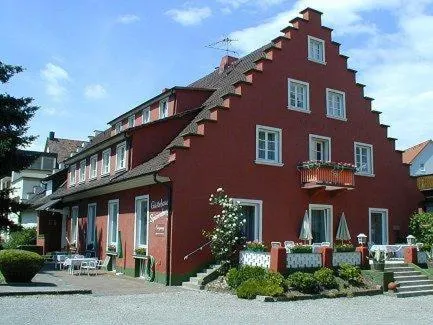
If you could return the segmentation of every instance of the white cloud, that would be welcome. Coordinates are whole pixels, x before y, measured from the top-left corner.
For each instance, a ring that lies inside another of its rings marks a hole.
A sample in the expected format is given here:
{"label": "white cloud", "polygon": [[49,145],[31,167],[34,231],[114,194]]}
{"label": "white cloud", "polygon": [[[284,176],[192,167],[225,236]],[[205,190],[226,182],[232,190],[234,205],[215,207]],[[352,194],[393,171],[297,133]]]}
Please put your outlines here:
{"label": "white cloud", "polygon": [[172,9],[167,11],[166,14],[174,20],[182,25],[187,26],[196,25],[200,23],[205,19],[211,16],[213,11],[208,7],[200,7],[202,8],[194,7],[183,9]]}
{"label": "white cloud", "polygon": [[124,24],[129,24],[134,23],[140,21],[140,17],[136,16],[138,15],[130,14],[126,14],[118,17],[116,21],[119,23]]}
{"label": "white cloud", "polygon": [[90,84],[92,85],[87,85],[84,90],[84,96],[90,99],[101,99],[105,97],[106,97],[107,93],[105,88],[102,85],[98,84]]}
{"label": "white cloud", "polygon": [[[382,111],[381,122],[390,125],[389,135],[399,138],[397,148],[405,148],[432,137],[431,133],[433,92],[431,86],[431,77],[433,73],[433,34],[429,31],[433,30],[433,17],[425,7],[429,4],[433,4],[433,0],[423,0],[415,3],[402,0],[335,0],[331,1],[313,0],[298,0],[286,11],[272,17],[256,25],[233,32],[228,36],[239,41],[232,44],[236,49],[245,54],[267,43],[278,35],[279,30],[289,25],[289,20],[299,15],[299,11],[309,6],[325,13],[322,17],[324,25],[334,28],[333,37],[342,38],[342,46],[350,57],[350,66],[358,70],[358,81],[367,84],[365,94],[375,98],[373,104],[374,108]],[[381,30],[376,24],[365,20],[365,13],[383,12],[389,21],[392,16],[394,32]],[[234,5],[248,2],[239,0],[233,1]],[[352,40],[346,44],[354,44],[345,48],[345,40]],[[219,2],[230,2],[225,0]]]}
{"label": "white cloud", "polygon": [[66,86],[65,88],[64,83],[70,80],[67,71],[59,66],[52,63],[48,63],[40,72],[41,77],[45,82],[46,93],[54,100],[60,100],[66,95],[67,91]]}
{"label": "white cloud", "polygon": [[262,8],[266,8],[274,5],[278,5],[284,2],[287,2],[287,0],[218,0],[218,2],[224,6],[221,10],[225,13],[229,13],[233,11],[231,10],[236,10],[246,5],[258,7]]}

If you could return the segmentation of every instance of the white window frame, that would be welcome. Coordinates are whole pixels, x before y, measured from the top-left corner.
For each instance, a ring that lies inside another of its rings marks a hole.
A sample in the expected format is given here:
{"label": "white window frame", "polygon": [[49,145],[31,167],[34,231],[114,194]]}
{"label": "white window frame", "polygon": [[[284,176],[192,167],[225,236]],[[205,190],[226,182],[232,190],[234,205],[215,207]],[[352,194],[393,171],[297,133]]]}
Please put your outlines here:
{"label": "white window frame", "polygon": [[[106,248],[108,249],[109,244],[110,245],[117,245],[118,240],[119,240],[118,236],[119,228],[119,222],[120,210],[119,199],[108,200],[107,220],[107,233]],[[112,242],[111,239],[111,231],[110,233],[111,227],[110,228],[111,223],[110,210],[110,205],[112,205],[113,204],[117,204],[117,222],[116,227],[117,225],[116,232],[116,242]]]}
{"label": "white window frame", "polygon": [[[159,117],[160,119],[168,117],[169,113],[168,99],[166,98],[167,99],[162,99],[159,104]],[[167,110],[166,109],[166,114],[164,117],[164,113],[163,110],[164,104],[168,105],[166,106]]]}
{"label": "white window frame", "polygon": [[[79,167],[79,172],[78,174],[79,178],[78,183],[82,183],[85,182],[86,178],[86,159],[85,159],[81,161],[80,160]],[[82,170],[83,166],[84,163],[84,170]],[[82,179],[82,176],[84,176],[84,179]]]}
{"label": "white window frame", "polygon": [[[87,216],[87,239],[86,237],[87,244],[93,244],[95,239],[94,237],[95,235],[96,224],[97,208],[97,204],[95,203],[90,203],[89,205],[88,203]],[[94,218],[93,222],[94,228],[92,229],[90,229],[90,221],[89,223],[90,217],[90,212],[91,208],[94,208],[94,213],[93,218]]]}
{"label": "white window frame", "polygon": [[[343,121],[347,121],[346,106],[346,99],[345,92],[342,91],[329,88],[326,88],[326,116],[329,118],[335,119]],[[330,113],[329,101],[330,93],[334,93],[340,95],[342,95],[342,106],[343,104],[342,111],[343,116],[333,115],[333,111],[331,112]]]}
{"label": "white window frame", "polygon": [[[78,228],[79,210],[79,206],[73,206],[71,209],[71,217],[70,234],[70,238],[71,242],[69,243],[75,243],[77,246],[78,242]],[[74,216],[74,211],[76,211],[76,216]],[[74,225],[74,221],[75,223],[75,228]],[[76,219],[75,221],[73,220]]]}
{"label": "white window frame", "polygon": [[371,243],[372,236],[371,231],[371,214],[375,212],[384,213],[385,217],[382,220],[382,238],[386,239],[384,244],[388,244],[389,242],[389,210],[385,208],[370,208],[368,209],[369,213],[369,243]]}
{"label": "white window frame", "polygon": [[[95,179],[97,176],[97,171],[98,159],[98,155],[96,154],[92,156],[91,156],[89,160],[89,174],[88,176],[90,180],[93,179]],[[96,162],[95,163],[94,174],[93,176],[92,164],[92,161]]]}
{"label": "white window frame", "polygon": [[[255,163],[258,164],[270,165],[274,166],[278,166],[280,167],[284,165],[282,162],[282,129],[278,128],[260,125],[256,125],[256,137],[255,148],[256,156]],[[262,131],[276,133],[278,137],[278,144],[276,147],[276,156],[278,156],[276,160],[271,160],[267,159],[259,158],[259,132]]]}
{"label": "white window frame", "polygon": [[[133,114],[129,116],[128,119],[128,128],[131,128],[135,126],[135,114]],[[132,120],[132,124],[131,122]]]}
{"label": "white window frame", "polygon": [[[125,141],[121,143],[119,143],[116,147],[116,167],[116,171],[125,170],[127,167],[127,152],[126,143]],[[120,167],[119,164],[118,156],[120,148],[124,147],[124,166]]]}
{"label": "white window frame", "polygon": [[[307,82],[294,79],[288,78],[288,109],[305,113],[311,113],[310,108],[310,102],[309,87],[309,83]],[[306,88],[305,99],[305,108],[301,108],[294,106],[291,105],[291,84],[293,83],[301,85]]]}
{"label": "white window frame", "polygon": [[[137,248],[146,248],[147,250],[149,243],[149,222],[150,212],[149,210],[150,206],[149,195],[142,195],[144,196],[139,196],[135,197],[135,208],[134,229],[134,249]],[[137,208],[139,201],[143,201],[141,200],[146,200],[147,202],[147,226],[146,224],[147,230],[147,231],[146,245],[140,244],[138,242],[137,234],[141,233],[141,229],[138,229],[138,225]]]}
{"label": "white window frame", "polygon": [[319,210],[328,209],[329,211],[329,217],[328,224],[329,230],[327,235],[326,242],[330,242],[332,245],[333,241],[333,205],[319,204],[309,204],[308,210],[309,216],[310,225],[310,229],[312,229],[312,210]]}
{"label": "white window frame", "polygon": [[263,201],[261,200],[250,199],[236,198],[232,198],[232,200],[242,206],[251,206],[255,207],[254,223],[255,225],[255,240],[261,242],[262,240],[262,234],[263,230],[262,226],[263,222]]}
{"label": "white window frame", "polygon": [[309,134],[309,160],[313,160],[316,161],[315,157],[313,157],[313,149],[312,144],[313,146],[313,140],[316,139],[323,140],[321,141],[327,142],[328,146],[327,147],[328,150],[327,155],[328,156],[327,159],[320,160],[325,162],[327,161],[331,161],[332,143],[332,139],[329,137],[313,134]]}
{"label": "white window frame", "polygon": [[[325,46],[325,42],[323,39],[317,38],[313,36],[308,35],[307,39],[308,45],[308,52],[307,57],[308,55],[308,60],[325,65],[326,63]],[[311,41],[315,41],[321,43],[322,47],[322,52],[323,60],[319,60],[311,56]]]}
{"label": "white window frame", "polygon": [[370,148],[370,155],[371,171],[370,173],[366,172],[360,172],[356,171],[355,174],[356,175],[362,176],[373,177],[375,176],[374,171],[374,149],[373,145],[365,143],[359,142],[354,142],[354,165],[356,166],[357,161],[356,158],[356,149],[358,146],[362,147],[366,147]]}
{"label": "white window frame", "polygon": [[121,122],[117,122],[115,125],[115,134],[117,134],[121,132],[122,130],[122,124]]}
{"label": "white window frame", "polygon": [[[102,152],[101,163],[101,176],[109,175],[110,174],[111,158],[111,148],[108,148]],[[104,154],[105,156],[108,152],[108,170],[106,173],[104,170]]]}
{"label": "white window frame", "polygon": [[[150,108],[148,107],[144,109],[143,108],[142,117],[142,124],[146,124],[150,122]],[[147,118],[144,117],[148,116],[147,117]]]}
{"label": "white window frame", "polygon": [[76,177],[76,164],[74,164],[70,166],[69,169],[70,174],[69,175],[69,184],[70,186],[74,186],[75,185],[77,180]]}

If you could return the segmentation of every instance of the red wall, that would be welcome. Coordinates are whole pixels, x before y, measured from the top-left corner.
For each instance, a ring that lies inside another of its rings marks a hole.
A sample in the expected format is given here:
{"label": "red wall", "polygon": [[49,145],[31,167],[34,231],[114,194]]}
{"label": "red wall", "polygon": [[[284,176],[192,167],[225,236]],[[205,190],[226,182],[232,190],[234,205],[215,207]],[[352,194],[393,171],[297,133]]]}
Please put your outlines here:
{"label": "red wall", "polygon": [[212,93],[212,91],[179,89],[176,92],[176,104],[175,113],[179,113],[191,109],[199,108]]}
{"label": "red wall", "polygon": [[[330,42],[330,30],[321,28],[319,23],[302,23],[302,29],[294,32],[291,40],[283,40],[282,51],[273,51],[273,61],[264,63],[263,73],[254,73],[253,84],[244,86],[241,98],[231,97],[229,109],[218,111],[218,123],[205,123],[204,137],[192,137],[190,150],[176,150],[176,161],[161,174],[169,176],[174,183],[173,202],[172,273],[185,274],[209,260],[208,252],[200,252],[185,261],[184,256],[207,241],[201,234],[203,229],[208,229],[212,222],[208,198],[221,185],[231,197],[263,200],[263,222],[262,233],[264,242],[291,240],[297,241],[303,215],[309,204],[328,204],[333,206],[333,237],[335,235],[341,213],[345,213],[353,241],[360,232],[368,233],[368,207],[389,209],[389,242],[395,242],[393,227],[400,227],[401,234],[406,234],[409,217],[422,199],[414,180],[409,177],[408,167],[401,164],[401,153],[394,151],[394,143],[386,138],[386,130],[378,124],[377,115],[371,112],[370,101],[363,98],[362,88],[355,85],[354,73],[346,69],[346,59],[338,55],[338,46]],[[301,187],[297,164],[309,158],[309,133],[332,137],[332,161],[354,163],[354,141],[373,144],[375,177],[355,176],[355,190],[338,193],[327,192],[319,195],[313,195]],[[282,129],[282,153],[283,167],[278,167],[255,164],[256,128],[258,124]],[[310,82],[310,114],[288,110],[288,91],[287,78]],[[347,122],[326,118],[326,87],[346,92],[346,108]],[[326,65],[318,64],[307,60],[307,34],[326,40]]]}

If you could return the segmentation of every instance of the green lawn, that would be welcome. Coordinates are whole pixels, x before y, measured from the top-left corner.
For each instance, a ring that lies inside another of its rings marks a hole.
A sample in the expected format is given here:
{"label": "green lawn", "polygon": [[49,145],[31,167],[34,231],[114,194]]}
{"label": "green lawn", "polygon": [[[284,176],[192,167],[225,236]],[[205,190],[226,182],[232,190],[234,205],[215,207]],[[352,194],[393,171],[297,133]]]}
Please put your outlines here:
{"label": "green lawn", "polygon": [[0,273],[0,284],[3,283],[4,283],[4,278],[1,272]]}
{"label": "green lawn", "polygon": [[373,283],[381,286],[383,285],[383,274],[384,273],[373,270],[361,270],[362,276]]}
{"label": "green lawn", "polygon": [[422,268],[417,265],[413,264],[410,265],[414,267],[414,269],[418,270],[423,273],[431,279],[433,279],[433,269],[431,268]]}

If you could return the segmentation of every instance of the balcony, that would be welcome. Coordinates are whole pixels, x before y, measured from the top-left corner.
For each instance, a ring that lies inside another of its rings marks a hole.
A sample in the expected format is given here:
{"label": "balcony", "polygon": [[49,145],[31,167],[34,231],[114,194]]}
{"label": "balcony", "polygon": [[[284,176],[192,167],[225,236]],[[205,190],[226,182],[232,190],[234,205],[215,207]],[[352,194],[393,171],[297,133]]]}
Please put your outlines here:
{"label": "balcony", "polygon": [[420,191],[422,191],[433,190],[433,175],[425,175],[421,176],[418,176],[417,179],[417,186]]}
{"label": "balcony", "polygon": [[355,188],[355,182],[354,175],[356,168],[354,165],[346,163],[325,162],[317,161],[308,161],[300,164],[297,167],[300,172],[301,180],[301,187],[305,189],[323,188],[327,191],[342,190],[342,189],[351,190]]}

